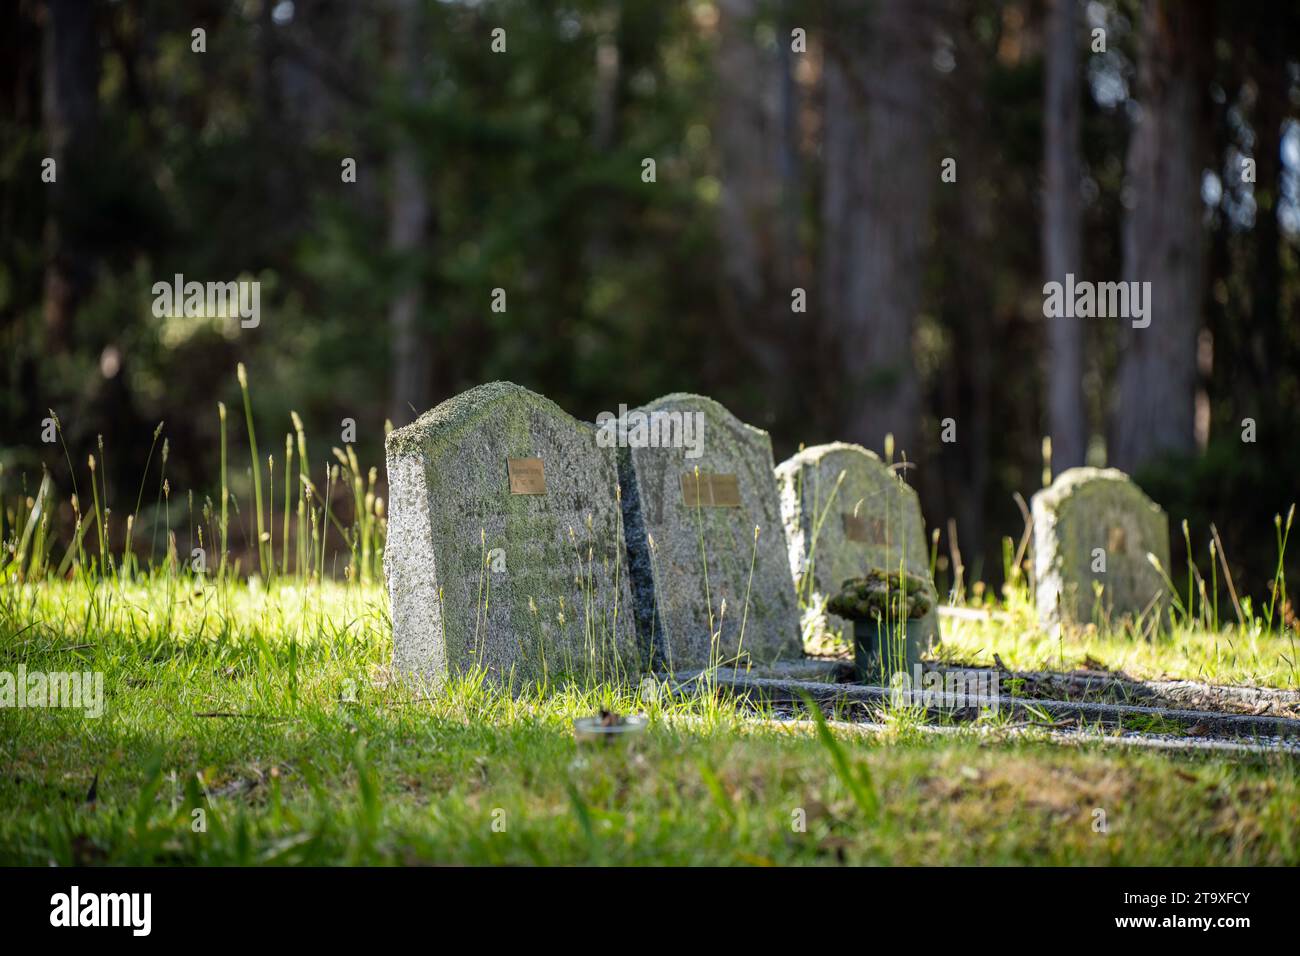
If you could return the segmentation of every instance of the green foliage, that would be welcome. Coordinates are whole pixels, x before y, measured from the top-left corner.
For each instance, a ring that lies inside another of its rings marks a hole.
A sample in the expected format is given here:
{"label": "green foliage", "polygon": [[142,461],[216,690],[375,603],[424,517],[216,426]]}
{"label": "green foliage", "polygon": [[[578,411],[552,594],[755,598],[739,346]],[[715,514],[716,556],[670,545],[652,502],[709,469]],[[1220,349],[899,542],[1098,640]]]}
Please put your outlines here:
{"label": "green foliage", "polygon": [[[227,370],[242,360],[256,384],[250,416],[276,448],[290,407],[332,448],[341,417],[356,419],[358,460],[380,463],[392,362],[386,312],[396,293],[414,287],[423,293],[417,323],[430,344],[434,400],[501,377],[532,387],[581,417],[679,389],[711,393],[745,419],[771,428],[778,459],[802,442],[846,437],[855,399],[818,363],[835,347],[838,316],[819,313],[825,133],[848,118],[821,113],[819,48],[862,20],[856,3],[820,3],[806,12],[811,54],[792,59],[795,133],[781,184],[811,311],[790,319],[789,375],[798,408],[781,402],[747,349],[760,335],[757,315],[729,321],[724,204],[738,167],[723,151],[718,4],[666,4],[659,0],[419,2],[418,76],[393,63],[390,15],[349,4],[299,3],[290,23],[266,22],[259,5],[142,2],[94,4],[99,53],[94,148],[61,169],[62,200],[32,178],[50,147],[41,119],[41,23],[19,10],[8,76],[0,139],[0,496],[31,498],[46,468],[62,503],[73,489],[59,449],[39,442],[40,420],[54,408],[69,448],[88,451],[102,434],[112,451],[95,490],[123,506],[151,452],[150,428],[167,420],[172,484],[229,510],[228,490],[245,505],[220,525],[237,542],[267,514],[255,505],[262,464],[218,469],[220,439],[211,404],[243,401]],[[936,189],[915,335],[922,440],[907,452],[932,523],[958,522],[970,582],[984,576],[996,594],[1000,539],[1019,528],[1011,495],[1036,488],[1045,418],[1044,326],[1032,303],[1041,287],[1042,20],[1025,4],[972,0],[951,11],[956,65],[927,106],[937,139],[962,155],[960,189]],[[1217,20],[1204,123],[1224,197],[1207,211],[1206,328],[1211,344],[1209,449],[1193,463],[1169,462],[1138,478],[1171,515],[1190,518],[1199,562],[1213,520],[1230,546],[1237,582],[1257,607],[1271,603],[1272,541],[1257,535],[1291,502],[1300,389],[1299,269],[1293,232],[1278,237],[1276,291],[1259,290],[1271,254],[1261,225],[1275,189],[1232,182],[1232,164],[1257,146],[1252,102],[1276,53],[1272,37],[1294,34],[1295,12],[1266,6]],[[1083,58],[1083,274],[1101,278],[1121,272],[1125,166],[1142,6],[1128,0],[1107,0],[1088,9],[1106,15],[1108,52]],[[153,316],[151,286],[178,273],[197,280],[258,279],[265,321],[249,331],[219,320]],[[82,256],[83,284],[67,344],[54,342],[46,319],[50,235],[55,217]],[[408,253],[391,250],[392,154],[399,143],[412,148],[430,215],[427,236]],[[1114,323],[1088,328],[1085,394],[1096,453],[1102,453],[1115,369],[1126,340]],[[179,494],[169,512],[156,494],[136,515],[136,534],[159,540],[191,523]],[[766,52],[787,38],[780,5],[761,3],[746,35]],[[953,444],[936,441],[934,423],[957,408],[986,419]],[[47,544],[73,540],[77,517],[62,504],[43,533]],[[498,22],[508,28],[508,53],[490,53],[487,32]],[[1258,445],[1236,440],[1245,415],[1259,421]],[[298,465],[325,491],[321,456]],[[207,30],[208,53],[190,52],[190,29]],[[489,310],[492,289],[509,290],[508,312]],[[658,182],[641,182],[640,161],[656,158]],[[340,181],[342,158],[357,161],[357,182]],[[357,511],[354,468],[341,509]],[[301,516],[295,546],[305,549],[310,518]],[[786,308],[789,289],[764,290]],[[1275,298],[1275,321],[1255,318]],[[945,546],[937,572],[952,579]],[[756,77],[754,98],[773,95]]]}
{"label": "green foliage", "polygon": [[805,705],[812,714],[815,722],[818,740],[830,756],[835,771],[841,782],[849,791],[862,813],[870,819],[877,815],[879,808],[879,799],[872,781],[869,768],[865,762],[851,760],[840,743],[836,740],[818,706],[805,695],[804,699]]}
{"label": "green foliage", "polygon": [[830,612],[851,620],[887,619],[892,621],[923,618],[937,604],[937,594],[926,576],[901,570],[895,571],[870,570],[865,576],[844,581],[839,592],[829,600],[827,607]]}
{"label": "green foliage", "polygon": [[[0,778],[0,863],[32,865],[651,864],[1254,864],[1295,865],[1300,859],[1293,823],[1300,782],[1293,759],[1194,759],[1049,743],[831,727],[810,707],[813,724],[747,720],[739,703],[704,695],[662,698],[645,709],[651,724],[630,748],[586,748],[574,742],[572,721],[605,708],[628,714],[642,706],[638,687],[626,685],[492,688],[471,676],[429,694],[392,679],[390,629],[382,589],[355,583],[306,588],[283,578],[264,588],[231,581],[202,588],[162,574],[129,582],[119,578],[0,587],[0,670],[103,671],[105,712],[96,719],[72,709],[0,708],[7,771]],[[1125,810],[1108,840],[1091,831],[1091,812],[1099,801],[1121,801]],[[1003,650],[1020,629],[1008,626]]]}

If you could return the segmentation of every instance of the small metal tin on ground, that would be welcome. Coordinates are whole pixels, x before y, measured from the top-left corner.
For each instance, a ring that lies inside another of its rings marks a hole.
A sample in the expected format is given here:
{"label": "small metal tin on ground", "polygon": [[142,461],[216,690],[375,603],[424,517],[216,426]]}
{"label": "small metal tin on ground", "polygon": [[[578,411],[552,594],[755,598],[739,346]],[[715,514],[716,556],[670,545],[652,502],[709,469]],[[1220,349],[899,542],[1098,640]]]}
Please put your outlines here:
{"label": "small metal tin on ground", "polygon": [[633,715],[624,717],[613,715],[600,715],[574,719],[574,731],[575,741],[579,744],[610,746],[625,744],[642,733],[648,724],[647,717]]}

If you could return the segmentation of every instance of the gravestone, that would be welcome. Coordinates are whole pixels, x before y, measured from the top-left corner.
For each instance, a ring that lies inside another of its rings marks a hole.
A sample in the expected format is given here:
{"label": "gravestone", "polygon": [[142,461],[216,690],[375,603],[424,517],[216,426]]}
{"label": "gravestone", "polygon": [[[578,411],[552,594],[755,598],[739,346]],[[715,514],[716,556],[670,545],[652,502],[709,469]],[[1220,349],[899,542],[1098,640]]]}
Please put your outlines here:
{"label": "gravestone", "polygon": [[[929,579],[930,573],[924,523],[917,494],[872,452],[858,445],[838,442],[805,448],[776,468],[783,520],[789,547],[789,564],[806,611],[805,632],[839,631],[846,640],[853,641],[853,623],[825,611],[826,600],[838,592],[845,579],[864,576],[869,570],[897,571],[900,567]],[[919,625],[923,645],[932,645],[940,639],[937,611],[929,611]]]}
{"label": "gravestone", "polygon": [[[657,667],[678,671],[741,658],[757,665],[802,658],[796,599],[786,557],[769,434],[740,421],[719,403],[702,396],[678,393],[662,397],[627,416],[634,423],[620,438],[619,458],[627,541],[638,630]],[[695,436],[696,442],[675,441],[672,436]]]}
{"label": "gravestone", "polygon": [[441,404],[388,436],[389,518],[385,565],[391,599],[395,670],[433,682],[481,665],[496,682],[563,674],[604,677],[640,671],[617,492],[617,466],[614,451],[597,447],[594,427],[571,417],[545,398],[512,383],[498,382],[476,387]]}
{"label": "gravestone", "polygon": [[1114,469],[1074,468],[1061,473],[1050,486],[1037,492],[1032,499],[1036,601],[1040,621],[1047,627],[1062,623],[1086,624],[1094,620],[1094,613],[1113,620],[1162,610],[1166,594],[1165,581],[1147,557],[1153,553],[1168,574],[1169,548],[1167,515],[1122,472]]}

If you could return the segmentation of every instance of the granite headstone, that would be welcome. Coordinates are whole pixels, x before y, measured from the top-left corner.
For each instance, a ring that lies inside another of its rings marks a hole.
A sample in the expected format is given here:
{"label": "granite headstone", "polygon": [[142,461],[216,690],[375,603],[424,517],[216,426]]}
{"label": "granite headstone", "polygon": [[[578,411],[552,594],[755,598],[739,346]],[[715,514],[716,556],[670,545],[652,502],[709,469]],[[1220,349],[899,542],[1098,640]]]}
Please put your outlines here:
{"label": "granite headstone", "polygon": [[546,398],[511,383],[497,382],[476,387],[443,403],[388,436],[389,518],[385,562],[393,620],[395,669],[436,683],[479,666],[496,682],[563,674],[604,677],[637,672],[643,668],[634,628],[614,451],[597,446],[594,427],[570,416]]}

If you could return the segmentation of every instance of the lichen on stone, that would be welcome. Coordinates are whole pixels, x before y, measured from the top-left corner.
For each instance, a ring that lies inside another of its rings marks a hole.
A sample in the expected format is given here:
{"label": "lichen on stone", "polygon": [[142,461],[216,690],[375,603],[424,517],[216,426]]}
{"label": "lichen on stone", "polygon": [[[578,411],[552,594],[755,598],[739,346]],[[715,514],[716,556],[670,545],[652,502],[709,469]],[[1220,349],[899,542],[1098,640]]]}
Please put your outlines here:
{"label": "lichen on stone", "polygon": [[[872,451],[852,443],[836,442],[804,448],[776,468],[791,571],[799,585],[800,602],[807,609],[825,609],[825,630],[851,631],[845,619],[830,609],[830,599],[838,593],[840,582],[880,569],[896,572],[901,569],[930,580],[930,568],[924,523],[916,491]],[[927,646],[939,642],[939,617],[932,608],[917,625]],[[858,521],[873,533],[866,540],[849,536],[848,521]]]}
{"label": "lichen on stone", "polygon": [[1097,615],[1114,620],[1162,611],[1165,603],[1165,582],[1147,554],[1151,554],[1162,567],[1169,566],[1168,517],[1122,472],[1116,469],[1074,468],[1061,473],[1051,485],[1034,494],[1031,504],[1033,522],[1035,591],[1040,621],[1045,626],[1088,623]]}
{"label": "lichen on stone", "polygon": [[850,620],[909,619],[921,619],[932,610],[937,600],[937,593],[927,577],[913,573],[875,569],[862,576],[843,581],[839,590],[828,602],[828,609],[833,613]]}
{"label": "lichen on stone", "polygon": [[[703,451],[699,458],[687,458],[685,448],[626,448],[620,455],[629,556],[633,572],[638,627],[658,666],[674,669],[707,665],[713,655],[729,661],[739,653],[758,664],[801,656],[796,598],[789,571],[772,460],[770,437],[762,430],[741,422],[722,405],[704,396],[675,392],[636,409],[649,415],[662,410],[704,415]],[[697,469],[702,473],[736,475],[741,507],[692,506],[685,501],[681,481]]]}
{"label": "lichen on stone", "polygon": [[[617,497],[617,471],[612,450],[597,448],[594,427],[571,417],[551,401],[513,383],[494,381],[448,400],[387,437],[390,482],[390,546],[387,561],[394,627],[394,659],[398,667],[436,678],[482,666],[495,681],[596,672],[607,675],[636,673],[642,666],[631,622],[628,576]],[[507,460],[533,457],[542,458],[546,492],[540,496],[510,493]],[[414,538],[406,530],[421,529]]]}

